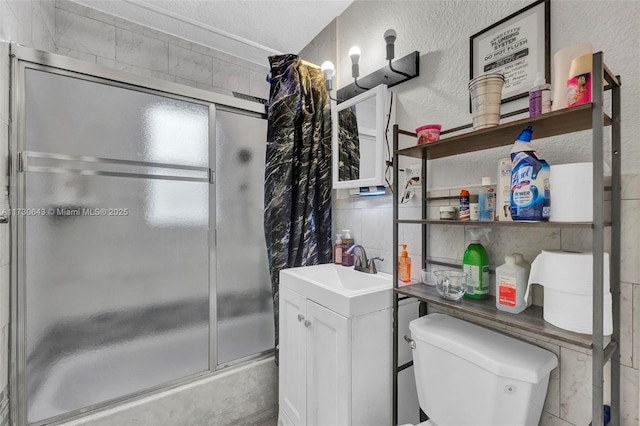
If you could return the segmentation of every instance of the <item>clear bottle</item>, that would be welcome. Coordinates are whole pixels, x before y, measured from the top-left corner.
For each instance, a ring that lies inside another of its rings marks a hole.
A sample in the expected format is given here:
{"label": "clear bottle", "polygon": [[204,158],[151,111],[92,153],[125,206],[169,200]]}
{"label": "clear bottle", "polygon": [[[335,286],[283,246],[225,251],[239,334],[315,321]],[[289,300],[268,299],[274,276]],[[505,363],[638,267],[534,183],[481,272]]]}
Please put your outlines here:
{"label": "clear bottle", "polygon": [[334,247],[334,264],[342,264],[343,251],[343,247],[342,234],[338,233],[337,236]]}
{"label": "clear bottle", "polygon": [[525,310],[529,305],[524,298],[527,286],[527,281],[525,268],[517,264],[514,256],[506,255],[504,264],[496,268],[496,308],[500,310],[512,313],[519,313]]}
{"label": "clear bottle", "polygon": [[350,234],[350,230],[347,229],[342,231],[343,235],[342,240],[343,243],[342,248],[342,265],[350,267],[350,266],[354,266],[354,260],[355,258],[353,253],[347,253],[348,249],[354,245],[354,240]]}
{"label": "clear bottle", "polygon": [[[525,272],[525,282],[528,284],[529,277],[531,268],[531,264],[525,259],[523,253],[513,253],[512,255],[515,259],[516,264],[524,268]],[[526,301],[528,307],[532,304],[533,296],[532,297],[533,292],[530,292]]]}
{"label": "clear bottle", "polygon": [[479,221],[495,221],[495,187],[491,185],[491,177],[482,177],[482,186],[479,193]]}
{"label": "clear bottle", "polygon": [[406,251],[407,245],[405,244],[399,244],[402,248],[402,252],[398,259],[398,279],[405,283],[409,283],[411,280],[411,259],[408,255],[408,252]]}

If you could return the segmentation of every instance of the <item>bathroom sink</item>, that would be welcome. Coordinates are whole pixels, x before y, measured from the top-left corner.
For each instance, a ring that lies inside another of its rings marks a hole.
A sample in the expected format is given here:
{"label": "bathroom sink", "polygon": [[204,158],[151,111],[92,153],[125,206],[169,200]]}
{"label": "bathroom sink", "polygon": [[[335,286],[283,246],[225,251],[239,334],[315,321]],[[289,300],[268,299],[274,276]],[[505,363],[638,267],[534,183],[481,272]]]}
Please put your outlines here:
{"label": "bathroom sink", "polygon": [[371,274],[357,271],[350,267],[332,264],[324,264],[310,266],[285,269],[280,272],[280,286],[288,288],[325,307],[346,317],[356,316],[392,307],[392,275],[384,273]]}

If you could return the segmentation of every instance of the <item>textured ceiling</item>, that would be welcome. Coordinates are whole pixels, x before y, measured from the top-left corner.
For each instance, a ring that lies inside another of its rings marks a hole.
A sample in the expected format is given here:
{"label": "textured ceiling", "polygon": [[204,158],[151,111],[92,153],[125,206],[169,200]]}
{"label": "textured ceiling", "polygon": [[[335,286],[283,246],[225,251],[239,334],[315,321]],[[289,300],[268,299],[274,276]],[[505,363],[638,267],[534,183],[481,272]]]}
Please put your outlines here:
{"label": "textured ceiling", "polygon": [[351,4],[353,0],[74,0],[79,3],[177,36],[218,49],[230,54],[267,66],[267,55],[279,53],[297,53],[303,48],[328,24]]}

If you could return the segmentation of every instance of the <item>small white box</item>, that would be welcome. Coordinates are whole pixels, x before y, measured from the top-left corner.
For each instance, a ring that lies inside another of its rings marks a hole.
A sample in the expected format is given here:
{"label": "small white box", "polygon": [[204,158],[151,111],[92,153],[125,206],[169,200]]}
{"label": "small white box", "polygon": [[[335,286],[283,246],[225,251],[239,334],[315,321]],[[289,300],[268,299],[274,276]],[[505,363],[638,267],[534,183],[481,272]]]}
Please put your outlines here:
{"label": "small white box", "polygon": [[511,158],[502,158],[498,160],[498,168],[497,183],[498,181],[497,194],[496,213],[498,221],[512,221],[510,207],[511,179]]}

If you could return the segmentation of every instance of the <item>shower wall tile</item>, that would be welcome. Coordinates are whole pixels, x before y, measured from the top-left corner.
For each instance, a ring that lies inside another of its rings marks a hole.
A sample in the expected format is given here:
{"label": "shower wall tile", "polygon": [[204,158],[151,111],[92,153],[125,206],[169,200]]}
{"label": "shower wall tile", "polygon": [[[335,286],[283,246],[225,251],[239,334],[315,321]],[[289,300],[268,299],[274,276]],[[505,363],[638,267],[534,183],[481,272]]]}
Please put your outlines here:
{"label": "shower wall tile", "polygon": [[56,8],[78,15],[86,17],[88,12],[89,8],[86,7],[78,3],[68,0],[56,0]]}
{"label": "shower wall tile", "polygon": [[79,51],[90,53],[106,58],[115,59],[116,55],[116,27],[73,13],[57,8],[56,11],[56,45]]}
{"label": "shower wall tile", "polygon": [[624,200],[636,200],[640,199],[640,174],[628,174],[622,176],[622,181],[621,198]]}
{"label": "shower wall tile", "polygon": [[640,373],[637,369],[633,369],[625,366],[621,366],[621,390],[620,413],[620,424],[624,426],[636,426],[640,424],[639,399]]}
{"label": "shower wall tile", "polygon": [[204,55],[178,46],[169,45],[169,67],[174,75],[210,85],[212,82],[212,77],[211,72],[213,64],[213,59],[209,56]]}
{"label": "shower wall tile", "polygon": [[539,424],[539,426],[573,426],[572,424],[565,421],[545,411],[543,411],[541,417]]}
{"label": "shower wall tile", "polygon": [[170,74],[152,70],[125,63],[119,62],[114,60],[98,57],[97,60],[97,64],[105,66],[122,71],[128,72],[139,76],[155,78],[164,80],[169,81],[175,81],[175,77]]}
{"label": "shower wall tile", "polygon": [[375,209],[362,209],[361,234],[359,240],[362,245],[367,249],[391,249],[389,241],[392,241],[392,210],[388,208],[377,208]]}
{"label": "shower wall tile", "polygon": [[55,0],[41,0],[34,2],[34,6],[32,9],[32,46],[37,49],[49,52],[55,52]]}
{"label": "shower wall tile", "polygon": [[638,212],[640,208],[640,200],[623,200],[621,203],[621,214],[622,218],[621,223],[621,261],[620,280],[626,282],[640,284],[640,262],[637,260],[640,259],[640,238],[637,237],[640,235],[640,216]]}
{"label": "shower wall tile", "polygon": [[264,68],[258,71],[251,69],[250,72],[250,88],[248,94],[254,96],[265,99],[269,99],[270,84],[266,80],[267,75]]}
{"label": "shower wall tile", "polygon": [[240,66],[235,64],[223,61],[217,61],[213,63],[212,70],[212,82],[213,86],[224,88],[229,90],[236,91],[243,93],[247,93],[250,89],[249,76],[249,69]]}
{"label": "shower wall tile", "polygon": [[169,72],[169,45],[165,42],[158,40],[130,31],[118,28],[116,30],[116,60],[122,62],[134,65],[139,67],[167,73]]}
{"label": "shower wall tile", "polygon": [[633,319],[632,317],[633,324],[632,328],[633,336],[632,335],[633,348],[632,359],[633,363],[632,367],[637,370],[640,369],[640,285],[633,285],[633,298],[632,303]]}
{"label": "shower wall tile", "polygon": [[71,49],[60,47],[56,47],[56,53],[73,58],[92,63],[97,63],[97,56],[93,54],[88,53]]}
{"label": "shower wall tile", "polygon": [[633,366],[633,349],[634,343],[633,339],[634,335],[633,326],[633,289],[634,285],[626,283],[620,283],[620,300],[621,298],[620,307],[620,360],[621,364],[631,367]]}
{"label": "shower wall tile", "polygon": [[4,40],[23,44],[28,46],[32,46],[33,5],[31,1],[5,1],[3,3],[2,17],[3,21],[2,24],[6,26],[3,36]]}

